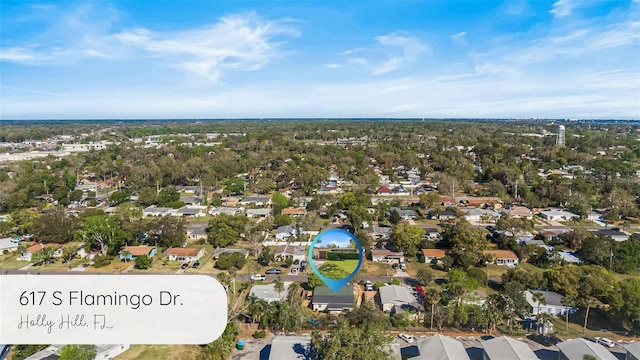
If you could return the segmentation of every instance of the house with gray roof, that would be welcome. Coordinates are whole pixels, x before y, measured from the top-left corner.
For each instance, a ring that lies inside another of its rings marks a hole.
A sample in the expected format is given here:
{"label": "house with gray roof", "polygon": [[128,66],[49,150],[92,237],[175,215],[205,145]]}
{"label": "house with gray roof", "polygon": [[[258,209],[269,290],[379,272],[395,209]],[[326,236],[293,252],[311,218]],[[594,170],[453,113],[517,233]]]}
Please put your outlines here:
{"label": "house with gray roof", "polygon": [[269,353],[268,360],[312,360],[311,345],[311,336],[294,336],[276,335],[272,341]]}
{"label": "house with gray roof", "polygon": [[154,216],[154,217],[161,216],[165,216],[173,214],[174,210],[170,208],[162,207],[157,207],[153,205],[143,209],[142,213],[143,217]]}
{"label": "house with gray roof", "polygon": [[208,235],[208,223],[191,223],[187,225],[186,233],[188,241],[195,241],[205,239],[207,239]]}
{"label": "house with gray roof", "polygon": [[271,205],[271,198],[269,197],[253,196],[249,196],[242,198],[239,203],[245,205],[249,205],[262,206]]}
{"label": "house with gray roof", "polygon": [[626,355],[626,359],[624,360],[640,360],[640,342],[634,342],[623,346],[625,349],[627,353]]}
{"label": "house with gray roof", "polygon": [[594,342],[581,338],[577,338],[556,344],[560,351],[558,359],[561,360],[572,360],[577,359],[581,360],[586,355],[591,355],[597,360],[616,360],[617,358],[608,350],[603,346]]}
{"label": "house with gray roof", "polygon": [[273,283],[269,284],[261,285],[255,285],[251,288],[250,295],[256,296],[257,298],[270,303],[276,301],[280,301],[284,299],[287,299],[290,282],[284,282],[284,291],[281,293],[276,292]]}
{"label": "house with gray roof", "polygon": [[404,210],[397,207],[391,207],[387,215],[388,216],[390,216],[391,212],[396,210],[400,217],[406,220],[413,220],[417,219],[417,215],[416,211],[412,210]]}
{"label": "house with gray roof", "polygon": [[223,214],[234,215],[242,210],[242,209],[231,207],[217,206],[219,207],[214,207],[210,208],[208,212],[211,216],[215,216],[219,214]]}
{"label": "house with gray roof", "polygon": [[326,311],[332,313],[340,313],[345,310],[349,310],[353,309],[355,300],[354,289],[352,285],[342,287],[336,294],[328,286],[317,286],[314,288],[312,300],[312,307],[314,311]]}
{"label": "house with gray roof", "polygon": [[[290,237],[295,237],[297,234],[296,227],[291,225],[284,225],[286,226],[281,226],[276,229],[275,238],[279,240],[285,240],[289,238]],[[302,228],[298,228],[298,229],[302,234],[303,230]]]}
{"label": "house with gray roof", "polygon": [[595,232],[596,235],[602,235],[608,237],[617,242],[622,242],[628,240],[630,236],[627,233],[623,232],[618,229],[602,229]]}
{"label": "house with gray roof", "polygon": [[564,315],[568,311],[572,312],[572,308],[562,304],[562,296],[557,293],[549,291],[533,290],[529,290],[525,292],[525,297],[531,308],[529,312],[533,315],[538,315],[538,302],[533,299],[533,295],[536,293],[542,293],[545,299],[544,303],[540,305],[540,313],[547,313],[557,315]]}
{"label": "house with gray roof", "polygon": [[18,239],[10,238],[3,238],[1,239],[0,240],[0,253],[2,253],[5,249],[9,252],[13,252],[17,251],[20,245],[19,241],[19,237]]}
{"label": "house with gray roof", "polygon": [[483,350],[483,360],[539,360],[539,359],[527,344],[523,342],[504,336],[499,337],[488,340],[482,342]]}
{"label": "house with gray roof", "polygon": [[267,217],[271,215],[272,209],[266,208],[261,208],[257,209],[247,209],[246,212],[246,216],[250,218],[256,218]]}
{"label": "house with gray roof", "polygon": [[201,217],[206,215],[206,210],[208,209],[204,206],[185,205],[177,210],[176,210],[175,214],[178,216],[189,217]]}
{"label": "house with gray roof", "polygon": [[396,285],[387,285],[379,288],[379,296],[382,310],[391,314],[411,310],[418,312],[423,312],[424,308],[419,300],[408,287]]}
{"label": "house with gray roof", "polygon": [[433,336],[418,339],[417,345],[420,355],[416,357],[412,358],[412,360],[470,360],[462,343],[454,338],[438,334]]}

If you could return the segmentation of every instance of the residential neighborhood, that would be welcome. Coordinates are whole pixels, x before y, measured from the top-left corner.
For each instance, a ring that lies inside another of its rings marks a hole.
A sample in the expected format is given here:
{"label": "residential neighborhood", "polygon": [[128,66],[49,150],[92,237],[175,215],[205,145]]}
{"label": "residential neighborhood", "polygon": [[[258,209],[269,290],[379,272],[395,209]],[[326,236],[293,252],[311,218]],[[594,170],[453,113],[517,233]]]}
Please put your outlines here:
{"label": "residential neighborhood", "polygon": [[[206,275],[214,277],[226,288],[230,312],[226,358],[242,359],[245,354],[260,353],[259,358],[295,359],[302,354],[311,354],[325,341],[338,341],[324,333],[346,338],[351,331],[374,339],[392,359],[574,359],[579,351],[603,359],[633,354],[638,328],[635,320],[640,233],[637,189],[640,179],[634,171],[624,178],[611,175],[594,160],[592,166],[562,170],[577,176],[571,179],[523,166],[522,159],[539,157],[544,144],[533,142],[512,155],[491,148],[510,160],[510,168],[496,163],[481,144],[439,149],[424,138],[416,138],[423,156],[401,152],[403,160],[375,150],[388,140],[371,138],[337,143],[326,140],[322,145],[302,142],[295,157],[283,149],[258,162],[236,166],[231,160],[218,170],[224,177],[207,172],[205,164],[217,166],[219,154],[235,154],[246,140],[242,132],[230,129],[213,138],[233,139],[238,144],[206,145],[201,157],[183,157],[188,148],[173,148],[169,139],[146,137],[139,140],[121,139],[98,150],[124,162],[108,164],[108,171],[87,162],[96,154],[91,151],[77,153],[75,173],[67,172],[67,158],[1,163],[0,176],[4,184],[16,184],[1,201],[0,234],[1,268],[4,274],[54,272]],[[311,247],[315,237],[330,229],[340,229],[357,238],[363,252],[359,269],[342,289],[334,292],[313,272],[311,264],[322,273],[344,271],[336,260],[354,261],[359,254],[356,247],[340,248],[330,244]],[[144,175],[134,161],[120,155],[125,147],[129,157],[171,149],[171,154],[156,155],[156,162],[170,164],[150,175]],[[308,148],[338,150],[341,156],[325,155],[326,166],[318,167],[305,158],[315,156]],[[469,175],[460,174],[437,162],[447,160],[468,162]],[[181,141],[197,143],[212,133],[179,133]],[[592,194],[591,204],[582,203],[583,198],[563,195],[570,185],[572,194]],[[36,166],[30,180],[23,179],[25,166]],[[139,146],[153,140],[154,147]]]}

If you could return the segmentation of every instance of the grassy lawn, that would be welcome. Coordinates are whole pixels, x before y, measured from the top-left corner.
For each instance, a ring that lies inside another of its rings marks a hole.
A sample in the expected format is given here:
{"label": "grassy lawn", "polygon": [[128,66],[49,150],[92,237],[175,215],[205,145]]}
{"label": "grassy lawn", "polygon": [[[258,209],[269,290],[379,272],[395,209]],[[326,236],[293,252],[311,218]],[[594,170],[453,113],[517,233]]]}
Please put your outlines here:
{"label": "grassy lawn", "polygon": [[1,261],[0,264],[0,268],[5,269],[18,269],[28,265],[30,263],[26,261],[18,261],[16,260],[18,256],[17,254],[7,254],[9,255],[4,255],[0,256]]}
{"label": "grassy lawn", "polygon": [[386,263],[382,263],[374,262],[368,260],[364,260],[361,268],[358,275],[367,276],[392,276],[395,272],[394,268],[393,270],[390,265]]}
{"label": "grassy lawn", "polygon": [[110,264],[103,267],[97,268],[93,266],[88,267],[87,270],[89,272],[119,272],[123,271],[134,264],[131,262],[125,262],[121,261],[118,257],[115,257]]}
{"label": "grassy lawn", "polygon": [[118,356],[118,360],[153,360],[186,359],[195,359],[201,352],[200,347],[196,345],[132,345],[129,350]]}
{"label": "grassy lawn", "polygon": [[84,261],[80,259],[73,260],[70,267],[68,263],[63,263],[61,259],[57,259],[55,262],[47,265],[43,265],[33,266],[29,269],[38,270],[61,271],[66,271],[74,267],[81,265]]}
{"label": "grassy lawn", "polygon": [[430,264],[422,263],[421,263],[414,261],[415,262],[407,263],[407,273],[412,276],[416,276],[417,272],[421,269],[428,268],[432,273],[434,278],[444,277],[447,273],[444,271],[438,270],[433,268]]}
{"label": "grassy lawn", "polygon": [[352,273],[357,266],[358,260],[353,260],[328,260],[323,264],[318,269],[320,273],[329,278],[336,279],[341,279],[346,277]]}
{"label": "grassy lawn", "polygon": [[561,338],[573,338],[585,336],[594,337],[598,336],[605,337],[615,340],[624,339],[625,337],[612,332],[624,331],[618,324],[612,323],[604,316],[600,314],[600,310],[595,309],[591,309],[589,314],[588,325],[585,333],[583,335],[584,311],[579,311],[575,314],[570,315],[569,320],[569,330],[568,334],[565,334],[565,320],[564,316],[560,317],[554,317],[552,322],[554,326],[554,335],[555,335]]}

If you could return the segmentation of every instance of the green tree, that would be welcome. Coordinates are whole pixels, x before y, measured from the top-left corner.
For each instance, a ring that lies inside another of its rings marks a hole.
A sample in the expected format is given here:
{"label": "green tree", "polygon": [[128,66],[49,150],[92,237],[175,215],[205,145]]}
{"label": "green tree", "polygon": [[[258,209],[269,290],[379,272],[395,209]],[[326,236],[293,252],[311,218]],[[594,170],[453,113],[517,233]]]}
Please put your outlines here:
{"label": "green tree", "polygon": [[425,286],[429,284],[433,278],[433,272],[428,268],[421,268],[416,272],[416,277],[421,286]]}
{"label": "green tree", "polygon": [[637,335],[640,334],[640,279],[636,278],[628,278],[618,282],[615,287],[610,296],[611,300],[611,306],[612,314],[626,326],[630,328],[633,334]]}
{"label": "green tree", "polygon": [[158,201],[159,205],[164,206],[170,203],[174,202],[178,202],[180,198],[180,195],[178,191],[175,187],[166,187],[159,192],[158,197]]}
{"label": "green tree", "polygon": [[352,326],[364,329],[368,331],[383,331],[387,329],[391,326],[389,316],[376,307],[372,302],[363,302],[360,307],[354,309],[346,313],[344,317],[347,322]]}
{"label": "green tree", "polygon": [[313,289],[314,288],[317,286],[320,286],[325,285],[324,283],[315,273],[311,272],[307,274],[307,283],[308,287]]}
{"label": "green tree", "polygon": [[242,179],[238,178],[234,178],[227,181],[225,184],[223,192],[226,195],[240,195],[244,194],[245,188],[245,181]]}
{"label": "green tree", "polygon": [[257,259],[257,261],[260,265],[264,266],[268,266],[274,259],[273,250],[267,247],[263,247],[260,254]]}
{"label": "green tree", "polygon": [[69,268],[71,268],[72,261],[77,257],[78,246],[67,246],[63,248],[63,253],[62,257],[63,261],[68,263]]}
{"label": "green tree", "polygon": [[433,287],[429,287],[425,289],[425,301],[429,304],[431,305],[431,309],[430,330],[433,330],[433,326],[435,311],[435,307],[441,300],[441,291],[437,288]]}
{"label": "green tree", "polygon": [[285,291],[285,288],[284,283],[279,275],[278,277],[274,282],[274,291],[276,291],[279,295],[280,300],[281,298],[281,293]]}
{"label": "green tree", "polygon": [[439,195],[435,192],[430,192],[426,193],[422,193],[419,195],[420,203],[422,206],[428,209],[432,208],[436,205],[440,204],[441,200]]}
{"label": "green tree", "polygon": [[246,216],[240,215],[219,214],[209,221],[209,227],[208,242],[217,247],[225,247],[237,243],[240,239],[240,235],[244,232],[244,228],[247,220]]}
{"label": "green tree", "polygon": [[289,201],[287,197],[283,194],[279,192],[275,192],[272,196],[271,200],[274,208],[274,215],[279,215],[282,209],[283,209],[289,206]]}
{"label": "green tree", "polygon": [[97,354],[97,350],[95,345],[65,345],[60,351],[59,360],[93,360]]}
{"label": "green tree", "polygon": [[540,313],[540,309],[542,305],[546,305],[546,299],[543,292],[533,292],[532,295],[532,300],[537,303],[537,310],[536,314],[539,315]]}
{"label": "green tree", "polygon": [[220,254],[216,262],[215,266],[217,269],[226,270],[234,268],[237,269],[242,269],[247,261],[245,257],[242,253],[234,252],[232,253],[227,252]]}
{"label": "green tree", "polygon": [[469,222],[462,220],[453,225],[446,225],[442,234],[443,242],[451,248],[455,263],[465,269],[474,266],[480,262],[483,256],[483,252],[488,246],[488,242],[482,230],[471,228]]}
{"label": "green tree", "polygon": [[32,255],[32,263],[36,264],[47,265],[51,264],[55,262],[55,258],[54,254],[56,249],[52,247],[44,247]]}
{"label": "green tree", "polygon": [[116,206],[123,203],[128,202],[130,199],[131,194],[129,190],[117,190],[119,191],[114,191],[109,197],[109,199],[111,206]]}
{"label": "green tree", "polygon": [[410,225],[406,223],[400,223],[394,227],[391,235],[390,240],[396,247],[405,251],[411,256],[415,255],[425,233],[423,229],[419,227],[414,225]]}
{"label": "green tree", "polygon": [[379,331],[375,331],[350,325],[344,320],[325,334],[315,331],[312,334],[311,346],[314,351],[309,351],[312,355],[312,360],[370,359],[391,360],[393,356],[390,346],[392,338]]}
{"label": "green tree", "polygon": [[72,241],[78,225],[78,219],[75,217],[67,215],[62,209],[59,209],[54,212],[41,215],[31,223],[30,232],[40,241],[48,243],[66,243]]}
{"label": "green tree", "polygon": [[129,232],[123,229],[121,225],[114,217],[106,216],[92,216],[83,219],[80,225],[80,232],[87,243],[89,248],[96,246],[102,255],[110,254],[115,255],[131,236]]}
{"label": "green tree", "polygon": [[394,209],[390,211],[389,220],[390,223],[396,225],[400,223],[402,219],[401,218],[398,211]]}
{"label": "green tree", "polygon": [[142,270],[145,270],[151,267],[153,259],[150,257],[146,255],[140,255],[142,256],[137,256],[135,260],[135,268]]}

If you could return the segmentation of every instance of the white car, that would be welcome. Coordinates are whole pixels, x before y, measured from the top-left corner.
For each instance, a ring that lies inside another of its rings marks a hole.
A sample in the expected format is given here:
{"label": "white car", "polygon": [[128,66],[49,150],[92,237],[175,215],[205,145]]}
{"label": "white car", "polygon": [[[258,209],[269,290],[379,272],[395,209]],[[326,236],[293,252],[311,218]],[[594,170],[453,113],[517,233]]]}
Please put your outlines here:
{"label": "white car", "polygon": [[596,337],[597,343],[609,347],[614,347],[615,345],[615,344],[612,340],[605,338]]}
{"label": "white car", "polygon": [[416,340],[415,339],[413,336],[406,334],[399,334],[398,337],[408,343],[412,343]]}
{"label": "white car", "polygon": [[299,271],[300,270],[296,267],[293,267],[290,272],[291,275],[297,275]]}
{"label": "white car", "polygon": [[260,274],[254,274],[249,278],[253,281],[262,281],[266,280],[266,275]]}

